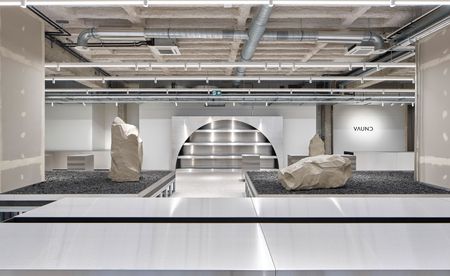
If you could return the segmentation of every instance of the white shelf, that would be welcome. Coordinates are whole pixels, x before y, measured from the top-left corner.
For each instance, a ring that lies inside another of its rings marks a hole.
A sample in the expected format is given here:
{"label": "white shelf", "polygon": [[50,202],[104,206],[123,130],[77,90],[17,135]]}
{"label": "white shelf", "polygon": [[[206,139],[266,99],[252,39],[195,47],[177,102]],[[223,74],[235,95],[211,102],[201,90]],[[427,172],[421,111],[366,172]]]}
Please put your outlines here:
{"label": "white shelf", "polygon": [[188,146],[271,146],[271,144],[270,143],[260,142],[188,142],[183,145]]}
{"label": "white shelf", "polygon": [[[187,160],[196,159],[242,159],[242,156],[240,155],[182,155],[184,156],[179,156],[178,159],[189,159]],[[277,159],[277,157],[275,156],[260,156],[261,159]]]}

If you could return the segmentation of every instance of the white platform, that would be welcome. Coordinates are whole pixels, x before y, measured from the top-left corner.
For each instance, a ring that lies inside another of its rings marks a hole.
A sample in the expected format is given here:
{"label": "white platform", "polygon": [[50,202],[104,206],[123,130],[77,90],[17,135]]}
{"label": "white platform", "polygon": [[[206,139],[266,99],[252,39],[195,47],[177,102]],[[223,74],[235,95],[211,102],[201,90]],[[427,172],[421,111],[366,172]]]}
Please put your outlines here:
{"label": "white platform", "polygon": [[[439,276],[450,275],[450,223],[336,223],[325,223],[138,223],[10,223],[0,224],[0,247],[9,249],[0,251],[0,276],[35,276],[149,275],[275,275],[342,276],[377,275],[413,276],[426,275]],[[229,218],[247,218],[252,219],[278,217],[292,218],[395,217],[435,217],[450,218],[450,200],[446,198],[307,198],[296,198],[187,199],[169,198],[165,199],[127,198],[67,198],[18,216],[26,218],[116,217]]]}
{"label": "white platform", "polygon": [[0,224],[0,275],[68,275],[72,276],[77,275],[274,275],[274,267],[259,224],[88,224]]}
{"label": "white platform", "polygon": [[390,218],[417,217],[421,218],[434,217],[445,217],[450,218],[450,201],[441,198],[417,197],[403,197],[395,198],[373,197],[304,197],[300,198],[252,198],[253,203],[258,216],[260,217],[315,218],[341,218],[345,217],[350,218],[362,218],[360,217],[372,218],[376,217],[383,218]]}
{"label": "white platform", "polygon": [[261,224],[278,275],[303,275],[314,276],[324,275],[331,276],[384,275],[450,275],[450,224]]}

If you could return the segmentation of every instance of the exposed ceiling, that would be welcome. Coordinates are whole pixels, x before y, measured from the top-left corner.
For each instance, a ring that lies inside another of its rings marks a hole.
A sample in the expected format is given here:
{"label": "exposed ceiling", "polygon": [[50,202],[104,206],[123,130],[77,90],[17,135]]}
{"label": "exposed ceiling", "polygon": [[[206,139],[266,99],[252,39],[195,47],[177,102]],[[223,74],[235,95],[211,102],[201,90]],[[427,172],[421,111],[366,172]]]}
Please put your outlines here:
{"label": "exposed ceiling", "polygon": [[[69,43],[76,42],[78,34],[87,28],[120,29],[165,28],[195,30],[207,28],[221,30],[227,29],[240,30],[247,30],[253,18],[258,11],[258,6],[219,7],[215,6],[193,7],[136,7],[126,6],[94,8],[90,7],[38,7],[42,12],[54,21],[69,21],[61,24],[72,36],[58,38],[64,42]],[[274,6],[266,30],[285,30],[355,31],[366,30],[385,36],[428,11],[432,7],[290,7]],[[134,47],[98,47],[79,53],[94,62],[189,62],[230,62],[239,61],[240,52],[245,41],[193,39],[178,39],[176,43],[181,55],[165,56],[156,54],[150,50],[148,46]],[[324,43],[292,41],[261,41],[252,60],[263,62],[307,62],[311,61],[338,62],[357,62],[370,60],[373,56],[354,57],[345,55],[349,44]],[[146,69],[139,70],[120,68],[109,68],[105,71],[113,75],[125,76],[130,75],[162,76],[187,75],[199,76],[212,75],[228,76],[233,75],[233,68],[210,68],[201,70],[191,69],[186,71],[182,68]],[[349,71],[341,68],[310,68],[293,71],[289,69],[279,69],[266,70],[259,68],[252,68],[246,70],[246,75],[273,75],[294,76],[338,74],[344,74]],[[61,70],[47,69],[47,76],[89,75],[93,73],[84,70]],[[67,62],[59,52],[49,46],[46,53],[46,62]],[[414,69],[393,69],[381,71],[387,74],[398,76],[414,76]],[[55,31],[51,27],[47,26],[47,31]],[[100,42],[93,39],[89,42]],[[91,82],[88,86],[95,86]]]}

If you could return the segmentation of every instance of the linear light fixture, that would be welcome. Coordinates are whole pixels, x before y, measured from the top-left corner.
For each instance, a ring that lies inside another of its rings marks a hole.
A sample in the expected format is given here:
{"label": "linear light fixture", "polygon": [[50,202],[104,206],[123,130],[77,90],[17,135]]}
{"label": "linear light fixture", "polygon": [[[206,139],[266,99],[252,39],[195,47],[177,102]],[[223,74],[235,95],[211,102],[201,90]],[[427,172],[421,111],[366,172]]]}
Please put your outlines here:
{"label": "linear light fixture", "polygon": [[[267,88],[215,88],[215,90],[219,90],[223,93],[237,93],[248,94],[249,89],[251,93],[287,93],[291,94],[296,93],[362,93],[366,94],[381,93],[383,94],[388,93],[404,94],[402,93],[416,93],[415,89],[378,89],[364,88],[366,89],[335,88],[331,89],[327,88],[295,88],[289,89]],[[176,93],[208,93],[209,89],[205,88],[127,88],[101,88],[79,89],[62,88],[60,89],[46,89],[45,92],[49,94],[54,93],[71,93],[80,94],[85,93],[89,94],[96,93],[124,93],[128,94],[133,93],[159,93],[163,94]]]}
{"label": "linear light fixture", "polygon": [[24,6],[28,5],[39,6],[122,6],[127,5],[148,7],[155,6],[177,6],[184,5],[188,6],[199,5],[218,5],[222,6],[245,5],[268,5],[272,6],[276,5],[289,6],[346,6],[350,5],[355,6],[410,6],[443,5],[450,5],[450,1],[446,0],[365,0],[25,0],[0,0],[0,6]]}
{"label": "linear light fixture", "polygon": [[270,62],[207,62],[157,62],[153,63],[137,62],[104,63],[98,62],[84,62],[82,63],[49,63],[45,64],[45,68],[54,69],[58,71],[62,68],[132,68],[136,70],[142,69],[167,68],[194,69],[198,71],[198,68],[231,68],[242,67],[247,68],[276,69],[281,68],[294,70],[304,68],[357,68],[377,68],[381,69],[390,68],[416,68],[415,63],[399,63],[383,62],[379,63],[371,62],[363,63],[365,62],[334,62],[330,63],[322,62],[301,62],[297,63],[287,62],[280,63]]}
{"label": "linear light fixture", "polygon": [[64,76],[62,77],[46,77],[45,80],[54,83],[57,81],[103,81],[101,82],[110,81],[153,81],[157,84],[157,81],[204,81],[208,83],[211,81],[232,81],[236,80],[251,81],[323,81],[396,81],[415,82],[415,77],[392,76],[372,77],[348,76],[107,76],[103,77],[95,76]]}

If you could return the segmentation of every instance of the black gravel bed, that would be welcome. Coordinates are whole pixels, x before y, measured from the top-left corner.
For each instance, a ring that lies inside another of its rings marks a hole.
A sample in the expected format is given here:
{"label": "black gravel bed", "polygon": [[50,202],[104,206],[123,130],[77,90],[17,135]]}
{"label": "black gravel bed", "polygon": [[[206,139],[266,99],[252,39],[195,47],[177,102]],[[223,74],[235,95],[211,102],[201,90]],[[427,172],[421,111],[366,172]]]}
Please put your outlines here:
{"label": "black gravel bed", "polygon": [[4,194],[138,194],[170,173],[172,171],[145,171],[141,173],[140,181],[136,182],[114,182],[109,179],[107,171],[73,171],[60,170],[56,171],[46,172],[46,181],[10,191]]}
{"label": "black gravel bed", "polygon": [[277,171],[249,171],[248,175],[257,193],[261,195],[296,194],[450,194],[450,191],[433,187],[420,182],[414,181],[414,172],[410,171],[356,171],[343,187],[338,188],[305,190],[289,191],[282,187],[278,180]]}

